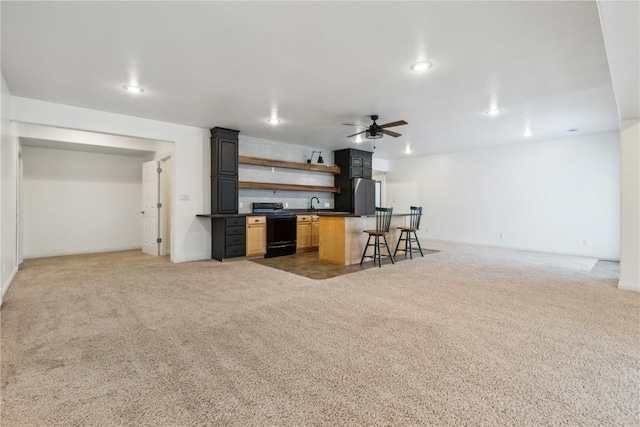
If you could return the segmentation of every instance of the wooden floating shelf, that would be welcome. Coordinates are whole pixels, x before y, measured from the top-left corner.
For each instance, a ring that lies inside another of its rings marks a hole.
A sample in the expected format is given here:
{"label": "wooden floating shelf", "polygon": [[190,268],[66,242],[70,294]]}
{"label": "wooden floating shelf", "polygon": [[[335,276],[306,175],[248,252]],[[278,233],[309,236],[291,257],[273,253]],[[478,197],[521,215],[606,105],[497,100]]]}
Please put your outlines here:
{"label": "wooden floating shelf", "polygon": [[328,192],[339,194],[341,189],[338,187],[321,186],[311,185],[283,184],[259,182],[246,182],[240,181],[238,189],[248,189],[271,190],[303,191]]}
{"label": "wooden floating shelf", "polygon": [[335,174],[340,174],[341,170],[338,166],[330,166],[319,164],[300,163],[276,160],[258,158],[246,156],[239,156],[237,161],[241,164],[246,164],[264,166],[275,167],[323,172],[327,172]]}

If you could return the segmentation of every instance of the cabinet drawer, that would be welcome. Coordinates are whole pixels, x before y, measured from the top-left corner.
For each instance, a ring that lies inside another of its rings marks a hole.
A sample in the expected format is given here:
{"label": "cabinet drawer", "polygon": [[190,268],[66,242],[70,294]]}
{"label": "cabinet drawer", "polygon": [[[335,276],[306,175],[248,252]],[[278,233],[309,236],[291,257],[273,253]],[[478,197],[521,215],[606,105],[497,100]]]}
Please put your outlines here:
{"label": "cabinet drawer", "polygon": [[372,173],[371,169],[363,169],[363,178],[371,179],[372,177]]}
{"label": "cabinet drawer", "polygon": [[247,219],[247,225],[254,224],[266,224],[266,216],[248,216]]}
{"label": "cabinet drawer", "polygon": [[372,168],[372,159],[363,158],[362,164],[364,168]]}
{"label": "cabinet drawer", "polygon": [[351,168],[351,172],[350,177],[353,178],[362,178],[363,176],[363,169],[359,167],[357,168],[353,167],[355,168]]}
{"label": "cabinet drawer", "polygon": [[233,245],[237,245],[244,244],[246,240],[245,234],[236,234],[238,235],[234,235],[228,236],[226,237],[225,242],[226,246]]}
{"label": "cabinet drawer", "polygon": [[225,218],[225,224],[227,227],[234,226],[245,225],[245,217],[232,217],[230,218]]}
{"label": "cabinet drawer", "polygon": [[318,222],[319,220],[319,216],[317,215],[313,215],[312,217],[312,221],[314,222]]}
{"label": "cabinet drawer", "polygon": [[225,233],[227,237],[237,235],[244,235],[246,232],[246,228],[243,224],[242,226],[226,227],[226,231]]}
{"label": "cabinet drawer", "polygon": [[356,167],[362,167],[363,165],[363,158],[359,157],[352,157],[351,160],[351,166]]}
{"label": "cabinet drawer", "polygon": [[298,215],[297,217],[297,221],[300,222],[311,222],[311,215]]}
{"label": "cabinet drawer", "polygon": [[230,257],[245,256],[246,251],[246,247],[244,243],[240,245],[226,246],[225,251],[225,257],[230,258]]}

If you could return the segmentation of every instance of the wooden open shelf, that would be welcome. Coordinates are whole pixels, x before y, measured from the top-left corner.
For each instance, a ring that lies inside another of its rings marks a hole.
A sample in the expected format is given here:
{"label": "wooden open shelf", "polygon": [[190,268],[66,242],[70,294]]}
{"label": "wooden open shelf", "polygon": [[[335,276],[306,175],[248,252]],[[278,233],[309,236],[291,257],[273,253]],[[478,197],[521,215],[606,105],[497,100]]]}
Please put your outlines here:
{"label": "wooden open shelf", "polygon": [[339,194],[341,189],[338,187],[321,186],[311,185],[283,184],[259,182],[252,182],[240,181],[238,189],[249,189],[272,190],[302,191],[319,192],[329,192]]}
{"label": "wooden open shelf", "polygon": [[330,166],[319,164],[300,163],[276,160],[258,158],[246,156],[239,156],[237,161],[241,164],[246,164],[263,166],[305,170],[320,172],[326,172],[336,174],[340,174],[341,170],[338,166]]}

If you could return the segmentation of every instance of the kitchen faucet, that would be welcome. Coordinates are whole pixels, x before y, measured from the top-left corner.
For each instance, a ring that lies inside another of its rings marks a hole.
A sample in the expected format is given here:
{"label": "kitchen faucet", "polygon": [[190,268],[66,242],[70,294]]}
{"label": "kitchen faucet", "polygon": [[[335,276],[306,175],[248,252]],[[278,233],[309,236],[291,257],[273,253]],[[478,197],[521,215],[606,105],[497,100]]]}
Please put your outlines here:
{"label": "kitchen faucet", "polygon": [[316,208],[314,208],[313,203],[314,199],[318,202],[318,206],[320,202],[319,199],[315,196],[310,199],[310,208],[311,212],[316,212],[319,210]]}

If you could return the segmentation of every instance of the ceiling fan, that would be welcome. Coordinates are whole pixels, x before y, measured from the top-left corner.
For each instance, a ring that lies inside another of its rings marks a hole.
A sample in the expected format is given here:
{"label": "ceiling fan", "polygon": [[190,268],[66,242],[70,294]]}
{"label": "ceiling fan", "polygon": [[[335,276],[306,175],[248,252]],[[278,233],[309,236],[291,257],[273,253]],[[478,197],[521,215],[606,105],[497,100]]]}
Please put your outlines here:
{"label": "ceiling fan", "polygon": [[[384,134],[394,137],[398,137],[402,135],[398,133],[391,131],[386,128],[403,125],[409,124],[403,120],[387,123],[382,125],[378,125],[375,121],[379,119],[378,115],[371,115],[370,117],[373,122],[368,128],[363,131],[348,136],[348,138],[359,135],[365,133],[365,137],[368,139],[377,139],[382,138]],[[352,125],[350,126],[359,126],[357,125]],[[349,125],[351,124],[347,124],[344,125]]]}

